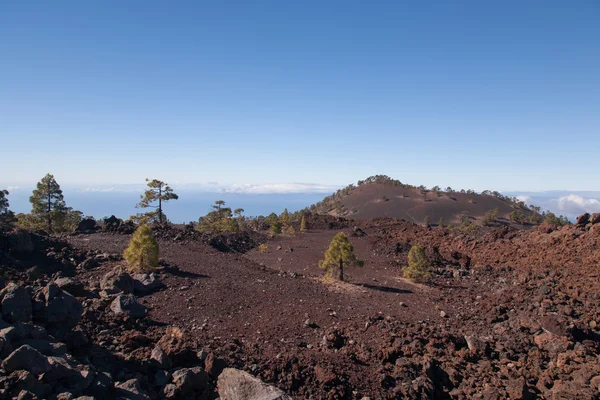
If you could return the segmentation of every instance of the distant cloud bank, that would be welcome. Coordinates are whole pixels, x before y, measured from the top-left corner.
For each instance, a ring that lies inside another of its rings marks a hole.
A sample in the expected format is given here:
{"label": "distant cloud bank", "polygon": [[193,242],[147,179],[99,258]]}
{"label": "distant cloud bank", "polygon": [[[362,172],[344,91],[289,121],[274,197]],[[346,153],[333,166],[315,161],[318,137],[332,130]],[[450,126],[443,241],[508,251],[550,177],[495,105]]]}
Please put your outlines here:
{"label": "distant cloud bank", "polygon": [[578,192],[556,191],[548,191],[550,192],[528,193],[513,193],[512,195],[528,204],[539,206],[543,209],[551,211],[558,215],[563,215],[571,219],[571,220],[584,213],[594,213],[600,212],[600,192]]}
{"label": "distant cloud bank", "polygon": [[251,194],[288,194],[311,193],[331,193],[338,189],[340,186],[325,185],[310,183],[281,183],[277,184],[236,184],[226,188],[222,188],[220,192],[228,193]]}

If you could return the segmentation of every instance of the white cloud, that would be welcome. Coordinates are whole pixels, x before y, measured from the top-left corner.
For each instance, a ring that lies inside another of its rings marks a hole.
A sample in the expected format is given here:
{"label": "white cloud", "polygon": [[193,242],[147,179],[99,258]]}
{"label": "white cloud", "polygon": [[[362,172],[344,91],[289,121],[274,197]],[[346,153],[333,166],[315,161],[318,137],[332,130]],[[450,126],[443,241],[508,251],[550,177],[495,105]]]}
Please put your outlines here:
{"label": "white cloud", "polygon": [[557,204],[559,209],[564,213],[573,215],[577,214],[581,214],[587,212],[593,213],[594,212],[600,212],[600,201],[596,199],[590,198],[585,198],[582,196],[574,194],[569,194],[569,195],[561,197],[557,200]]}
{"label": "white cloud", "polygon": [[21,188],[18,186],[8,186],[7,189],[9,192],[18,190]]}
{"label": "white cloud", "polygon": [[306,193],[332,193],[340,187],[338,186],[317,184],[311,183],[275,183],[273,184],[235,184],[220,190],[221,192],[228,193],[259,194],[283,194]]}
{"label": "white cloud", "polygon": [[518,198],[517,199],[527,204],[530,204],[532,200],[533,199],[529,196],[521,195],[516,197]]}

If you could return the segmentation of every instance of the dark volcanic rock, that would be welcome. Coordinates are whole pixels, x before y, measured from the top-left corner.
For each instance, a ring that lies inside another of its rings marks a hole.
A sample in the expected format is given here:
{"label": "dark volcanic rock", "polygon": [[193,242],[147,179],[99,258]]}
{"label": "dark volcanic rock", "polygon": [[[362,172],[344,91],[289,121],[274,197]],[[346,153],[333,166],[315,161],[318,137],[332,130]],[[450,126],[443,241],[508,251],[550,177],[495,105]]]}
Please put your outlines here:
{"label": "dark volcanic rock", "polygon": [[96,229],[96,222],[95,220],[90,218],[86,218],[86,219],[81,220],[75,230],[77,232],[84,232],[94,230]]}
{"label": "dark volcanic rock", "polygon": [[36,375],[44,373],[50,370],[51,367],[46,356],[28,345],[23,345],[9,355],[2,363],[2,368],[9,372],[17,370],[26,370]]}
{"label": "dark volcanic rock", "polygon": [[51,283],[44,288],[44,293],[46,302],[45,309],[45,313],[46,321],[51,324],[60,323],[70,329],[76,326],[80,319],[83,312],[82,304],[71,294],[60,289],[55,283]]}
{"label": "dark volcanic rock", "polygon": [[127,295],[123,294],[116,297],[114,301],[111,304],[110,308],[113,313],[117,315],[123,314],[133,318],[141,318],[145,316],[147,312],[147,308],[137,302],[137,298],[133,295],[129,294]]}
{"label": "dark volcanic rock", "polygon": [[590,215],[588,212],[577,217],[576,222],[577,225],[586,225],[590,220]]}
{"label": "dark volcanic rock", "polygon": [[134,280],[134,292],[141,294],[147,294],[164,287],[164,285],[160,279],[153,273],[148,274],[134,274],[133,278]]}
{"label": "dark volcanic rock", "polygon": [[32,303],[28,292],[24,287],[11,283],[0,292],[0,299],[2,299],[2,312],[3,318],[9,322],[27,322],[31,320],[32,316]]}
{"label": "dark volcanic rock", "polygon": [[113,270],[104,276],[101,282],[101,289],[106,291],[107,293],[114,294],[121,292],[128,293],[133,293],[134,289],[134,281],[130,274],[122,270],[122,268],[118,267]]}
{"label": "dark volcanic rock", "polygon": [[116,388],[115,393],[117,399],[142,400],[149,400],[150,398],[141,388],[139,381],[136,379],[130,379],[130,380],[116,385],[115,388]]}

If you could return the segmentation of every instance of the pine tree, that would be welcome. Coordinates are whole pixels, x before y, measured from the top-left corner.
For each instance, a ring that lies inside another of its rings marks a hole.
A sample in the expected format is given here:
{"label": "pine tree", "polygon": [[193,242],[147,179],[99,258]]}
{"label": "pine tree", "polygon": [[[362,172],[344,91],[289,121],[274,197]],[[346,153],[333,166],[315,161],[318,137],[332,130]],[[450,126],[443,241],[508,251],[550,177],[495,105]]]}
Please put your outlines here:
{"label": "pine tree", "polygon": [[306,219],[305,215],[302,215],[300,227],[300,232],[306,232],[307,230],[307,226]]}
{"label": "pine tree", "polygon": [[282,231],[282,225],[278,218],[277,220],[274,220],[270,225],[270,229],[273,234],[280,234]]}
{"label": "pine tree", "polygon": [[413,245],[410,250],[408,256],[408,266],[404,267],[403,274],[405,278],[410,279],[416,282],[423,282],[428,280],[431,278],[430,265],[427,259],[424,248],[419,245]]}
{"label": "pine tree", "polygon": [[15,220],[15,217],[13,212],[9,210],[9,202],[7,197],[10,193],[6,190],[0,190],[0,230],[10,228]]}
{"label": "pine tree", "polygon": [[53,230],[58,231],[58,226],[52,227],[58,224],[60,220],[64,218],[69,211],[65,203],[63,193],[59,185],[52,174],[47,174],[37,185],[30,198],[30,203],[33,205],[30,217],[30,222],[38,227],[43,227],[47,229],[48,233],[52,233]]}
{"label": "pine tree", "polygon": [[280,216],[280,221],[283,229],[286,230],[289,226],[290,222],[288,209],[286,207]]}
{"label": "pine tree", "polygon": [[159,254],[159,248],[158,243],[152,234],[152,230],[148,225],[144,224],[137,228],[127,248],[124,252],[123,255],[132,271],[139,272],[149,272],[153,270],[158,266]]}
{"label": "pine tree", "polygon": [[[141,201],[135,206],[139,208],[147,208],[152,207],[157,208],[158,222],[162,224],[165,219],[162,207],[162,203],[171,200],[178,200],[178,195],[174,193],[171,187],[166,183],[156,179],[151,180],[147,179],[146,180],[148,188],[141,197],[140,195]],[[158,200],[158,205],[151,205]],[[153,212],[148,214],[154,214]]]}
{"label": "pine tree", "polygon": [[339,279],[344,282],[344,266],[354,266],[361,267],[365,264],[363,261],[356,258],[353,246],[346,235],[342,232],[340,232],[332,240],[329,247],[325,252],[325,259],[319,261],[319,268],[326,270],[329,276],[333,276],[333,271],[338,270],[339,272]]}

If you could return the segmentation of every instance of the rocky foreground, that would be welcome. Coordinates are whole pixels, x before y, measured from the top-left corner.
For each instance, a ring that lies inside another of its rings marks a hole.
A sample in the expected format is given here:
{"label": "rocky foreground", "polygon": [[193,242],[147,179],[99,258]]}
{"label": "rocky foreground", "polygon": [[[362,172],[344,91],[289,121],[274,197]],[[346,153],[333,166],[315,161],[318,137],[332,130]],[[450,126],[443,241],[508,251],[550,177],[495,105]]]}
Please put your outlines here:
{"label": "rocky foreground", "polygon": [[[600,217],[587,215],[572,227],[543,226],[526,232],[502,228],[474,235],[454,230],[429,229],[401,221],[381,219],[365,222],[351,232],[360,251],[376,266],[363,271],[371,285],[339,285],[332,289],[307,271],[277,270],[253,262],[238,253],[256,245],[251,237],[208,239],[188,230],[157,231],[165,258],[155,274],[128,274],[119,255],[129,238],[129,232],[87,233],[62,240],[19,230],[0,236],[0,263],[2,267],[0,337],[0,397],[25,399],[122,398],[126,399],[169,398],[275,399],[280,398],[362,398],[597,399],[600,395],[600,270]],[[411,243],[426,245],[436,268],[434,282],[425,288],[402,282],[376,286],[388,276],[398,275]],[[317,242],[307,242],[320,233],[284,239],[272,254],[278,265],[301,250],[285,247],[286,239],[309,243],[304,250],[318,257],[321,251]]]}

